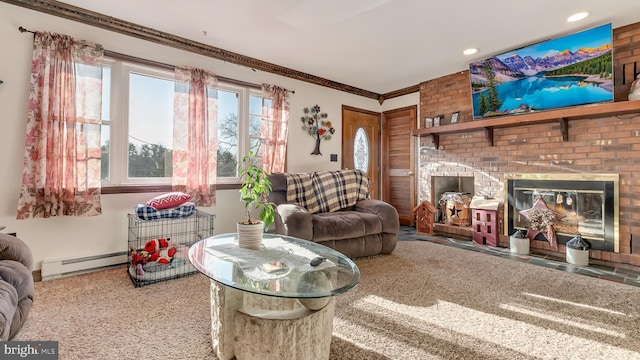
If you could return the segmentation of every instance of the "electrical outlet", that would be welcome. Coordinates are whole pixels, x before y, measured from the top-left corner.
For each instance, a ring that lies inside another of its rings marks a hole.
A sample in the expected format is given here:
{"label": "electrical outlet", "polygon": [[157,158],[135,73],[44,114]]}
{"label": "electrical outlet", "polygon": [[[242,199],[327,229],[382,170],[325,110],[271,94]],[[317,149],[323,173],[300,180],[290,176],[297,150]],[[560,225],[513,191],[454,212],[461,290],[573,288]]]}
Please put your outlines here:
{"label": "electrical outlet", "polygon": [[330,161],[333,162],[337,162],[338,160],[338,155],[336,154],[330,154]]}

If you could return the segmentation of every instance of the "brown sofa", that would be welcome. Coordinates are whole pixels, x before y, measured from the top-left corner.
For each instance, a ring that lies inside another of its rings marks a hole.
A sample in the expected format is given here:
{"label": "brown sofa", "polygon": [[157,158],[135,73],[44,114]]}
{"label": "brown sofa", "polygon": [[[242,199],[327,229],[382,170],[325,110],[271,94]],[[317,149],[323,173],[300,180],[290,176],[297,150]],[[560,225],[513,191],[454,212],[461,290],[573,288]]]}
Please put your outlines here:
{"label": "brown sofa", "polygon": [[277,205],[275,228],[276,233],[312,241],[330,247],[352,258],[392,253],[396,245],[399,226],[397,209],[385,202],[369,198],[369,181],[365,174],[357,169],[296,174],[274,173],[269,176],[272,183],[271,201]]}
{"label": "brown sofa", "polygon": [[6,234],[0,234],[0,341],[4,341],[11,340],[20,330],[25,323],[33,303],[34,293],[34,285],[32,273],[31,274],[33,264],[32,255],[28,246],[16,237]]}

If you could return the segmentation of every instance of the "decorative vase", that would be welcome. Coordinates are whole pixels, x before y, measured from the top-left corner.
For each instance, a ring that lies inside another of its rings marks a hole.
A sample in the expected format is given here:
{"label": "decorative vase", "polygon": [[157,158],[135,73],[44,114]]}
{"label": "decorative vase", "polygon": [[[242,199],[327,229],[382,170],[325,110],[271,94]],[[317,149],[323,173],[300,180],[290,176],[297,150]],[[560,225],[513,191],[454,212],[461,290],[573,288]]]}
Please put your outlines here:
{"label": "decorative vase", "polygon": [[514,234],[510,236],[510,249],[511,253],[522,255],[529,254],[530,250],[530,240],[525,235],[525,230],[517,230]]}
{"label": "decorative vase", "polygon": [[320,136],[317,132],[316,134],[316,141],[315,148],[311,154],[312,155],[322,155],[322,153],[320,151],[320,143],[321,141]]}
{"label": "decorative vase", "polygon": [[568,263],[580,266],[587,266],[589,263],[589,251],[590,245],[585,239],[584,241],[578,233],[577,235],[570,240],[566,244],[566,260]]}
{"label": "decorative vase", "polygon": [[242,248],[255,249],[253,250],[259,249],[262,241],[262,237],[264,228],[264,223],[261,221],[255,224],[247,224],[239,222],[237,224],[238,242],[238,246]]}

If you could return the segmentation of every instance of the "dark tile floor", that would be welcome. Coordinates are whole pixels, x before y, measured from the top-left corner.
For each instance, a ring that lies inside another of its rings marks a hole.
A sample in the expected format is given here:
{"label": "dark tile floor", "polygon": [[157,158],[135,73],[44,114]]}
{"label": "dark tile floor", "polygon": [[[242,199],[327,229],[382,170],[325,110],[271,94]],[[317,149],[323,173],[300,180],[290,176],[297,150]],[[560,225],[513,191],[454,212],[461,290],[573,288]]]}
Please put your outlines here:
{"label": "dark tile floor", "polygon": [[414,240],[429,241],[435,243],[478,252],[500,257],[514,260],[563,271],[571,272],[583,275],[640,287],[640,271],[625,268],[608,266],[596,264],[591,264],[588,266],[578,266],[570,264],[561,259],[541,254],[517,255],[511,253],[510,249],[476,244],[469,240],[458,239],[451,237],[416,234],[416,230],[414,227],[402,226],[399,233],[399,240],[404,241],[416,241]]}

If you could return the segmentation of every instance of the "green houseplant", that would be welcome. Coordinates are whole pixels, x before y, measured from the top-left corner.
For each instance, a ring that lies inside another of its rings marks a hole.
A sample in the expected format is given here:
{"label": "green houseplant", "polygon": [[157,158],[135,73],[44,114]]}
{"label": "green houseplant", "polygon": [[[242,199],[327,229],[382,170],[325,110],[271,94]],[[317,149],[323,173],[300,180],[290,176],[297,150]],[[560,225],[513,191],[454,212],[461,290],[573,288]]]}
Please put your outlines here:
{"label": "green houseplant", "polygon": [[[256,248],[260,245],[262,238],[262,232],[266,231],[275,220],[275,203],[268,201],[268,196],[272,190],[272,186],[266,171],[254,164],[254,153],[249,151],[249,154],[243,157],[240,163],[239,174],[243,181],[240,189],[241,199],[243,203],[246,216],[244,220],[238,222],[238,236],[241,247]],[[259,210],[259,220],[254,218],[251,213],[255,210]],[[244,240],[248,240],[248,243],[243,243]]]}

